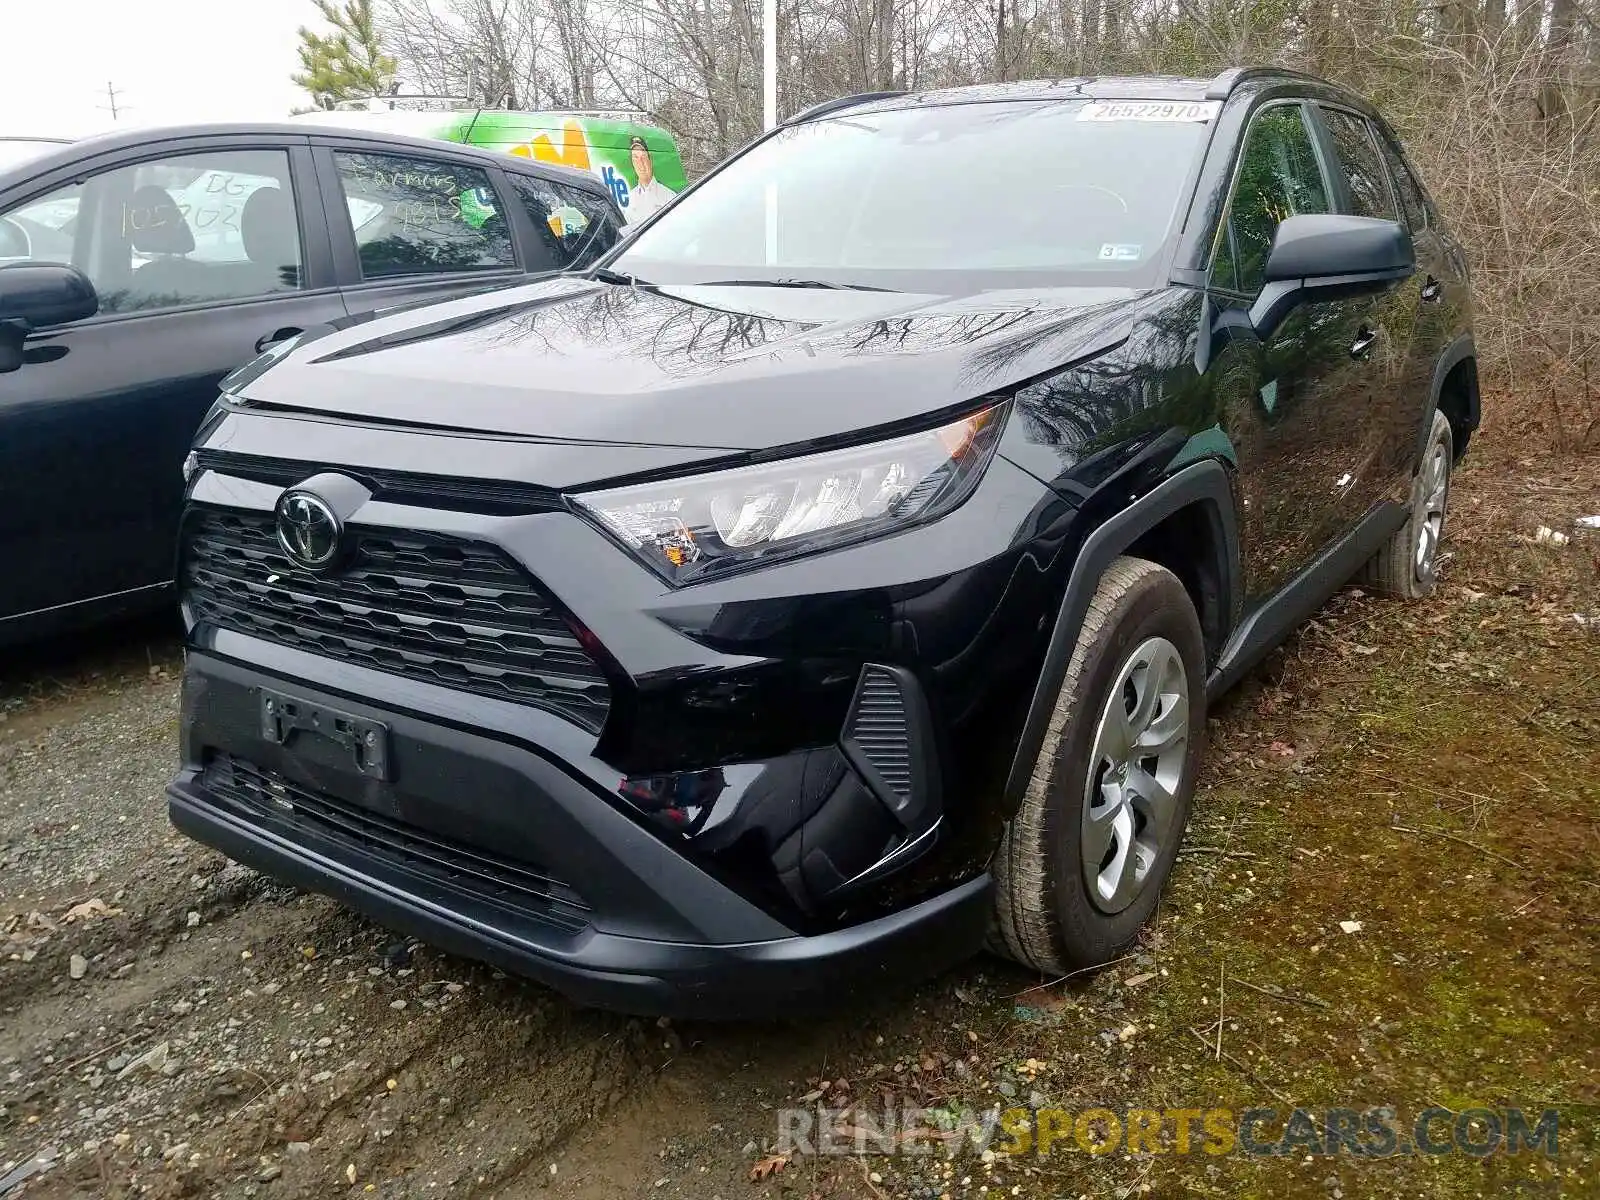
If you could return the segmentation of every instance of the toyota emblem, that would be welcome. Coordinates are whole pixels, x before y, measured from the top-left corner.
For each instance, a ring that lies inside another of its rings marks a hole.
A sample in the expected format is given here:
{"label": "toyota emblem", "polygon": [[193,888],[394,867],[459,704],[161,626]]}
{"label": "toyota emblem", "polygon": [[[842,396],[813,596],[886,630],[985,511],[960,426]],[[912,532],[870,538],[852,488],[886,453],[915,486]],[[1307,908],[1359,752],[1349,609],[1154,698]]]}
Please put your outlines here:
{"label": "toyota emblem", "polygon": [[278,542],[289,559],[298,566],[313,570],[327,569],[335,560],[341,547],[342,537],[341,521],[327,502],[311,492],[291,488],[281,496],[276,506],[276,533]]}

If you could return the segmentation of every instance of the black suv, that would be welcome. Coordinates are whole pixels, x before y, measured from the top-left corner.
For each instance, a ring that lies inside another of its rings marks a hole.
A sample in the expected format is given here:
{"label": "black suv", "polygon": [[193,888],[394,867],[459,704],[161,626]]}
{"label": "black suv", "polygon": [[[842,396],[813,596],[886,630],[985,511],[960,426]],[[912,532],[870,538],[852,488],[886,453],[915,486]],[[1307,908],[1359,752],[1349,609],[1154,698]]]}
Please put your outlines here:
{"label": "black suv", "polygon": [[1419,598],[1433,588],[1450,474],[1479,418],[1464,258],[1379,114],[1345,90],[1277,70],[1234,70],[1214,80],[1075,79],[834,101],[799,115],[715,170],[591,270],[301,338],[232,378],[192,454],[179,577],[189,636],[180,770],[169,791],[172,821],[197,839],[443,947],[494,962],[597,1006],[701,1016],[775,1015],[948,965],[988,944],[1049,974],[1108,960],[1135,938],[1172,868],[1191,803],[1208,702],[1357,571],[1388,592]]}

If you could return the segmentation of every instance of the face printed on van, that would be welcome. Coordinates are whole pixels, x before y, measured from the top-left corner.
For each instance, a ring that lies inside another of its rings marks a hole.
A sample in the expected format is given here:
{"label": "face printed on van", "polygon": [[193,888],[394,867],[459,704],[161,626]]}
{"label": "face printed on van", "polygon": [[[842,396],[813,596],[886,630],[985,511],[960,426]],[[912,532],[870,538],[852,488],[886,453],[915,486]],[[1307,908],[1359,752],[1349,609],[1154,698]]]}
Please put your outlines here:
{"label": "face printed on van", "polygon": [[648,185],[654,179],[654,170],[649,151],[643,138],[636,136],[631,139],[630,146],[631,159],[639,186]]}

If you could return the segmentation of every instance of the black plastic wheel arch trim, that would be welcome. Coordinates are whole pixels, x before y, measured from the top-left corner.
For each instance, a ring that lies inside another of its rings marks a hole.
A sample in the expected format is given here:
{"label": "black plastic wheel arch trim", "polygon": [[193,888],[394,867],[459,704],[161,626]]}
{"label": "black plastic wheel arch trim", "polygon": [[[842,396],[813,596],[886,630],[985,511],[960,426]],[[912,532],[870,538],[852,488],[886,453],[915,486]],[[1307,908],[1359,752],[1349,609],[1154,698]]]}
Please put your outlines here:
{"label": "black plastic wheel arch trim", "polygon": [[[1432,415],[1439,407],[1446,379],[1454,368],[1467,359],[1475,359],[1475,342],[1472,333],[1462,333],[1446,348],[1436,364],[1431,383],[1431,402],[1419,432],[1417,444],[1416,465],[1420,466],[1427,449],[1432,426]],[[1469,433],[1477,429],[1480,421],[1480,397],[1475,384],[1469,393],[1469,406],[1466,415],[1466,429]],[[1458,460],[1463,449],[1458,445],[1455,449]]]}
{"label": "black plastic wheel arch trim", "polygon": [[1014,812],[1022,799],[1091,599],[1108,566],[1143,535],[1184,508],[1199,504],[1213,521],[1223,559],[1219,576],[1224,594],[1220,599],[1226,634],[1231,632],[1232,617],[1243,594],[1242,570],[1233,484],[1227,468],[1219,460],[1209,459],[1184,467],[1108,518],[1085,538],[1072,567],[1007,779],[1005,796],[1006,812]]}

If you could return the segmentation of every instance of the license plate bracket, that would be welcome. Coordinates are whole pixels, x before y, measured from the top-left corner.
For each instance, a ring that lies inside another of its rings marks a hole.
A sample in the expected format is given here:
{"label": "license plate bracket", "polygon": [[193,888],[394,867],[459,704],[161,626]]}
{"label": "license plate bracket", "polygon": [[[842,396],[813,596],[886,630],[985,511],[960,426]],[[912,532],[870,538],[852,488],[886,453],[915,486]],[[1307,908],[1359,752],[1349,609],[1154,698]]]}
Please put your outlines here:
{"label": "license plate bracket", "polygon": [[362,774],[381,781],[391,781],[388,727],[382,723],[279,692],[262,689],[260,696],[260,726],[262,734],[268,741],[287,746],[301,731],[325,738],[349,750],[356,768]]}

